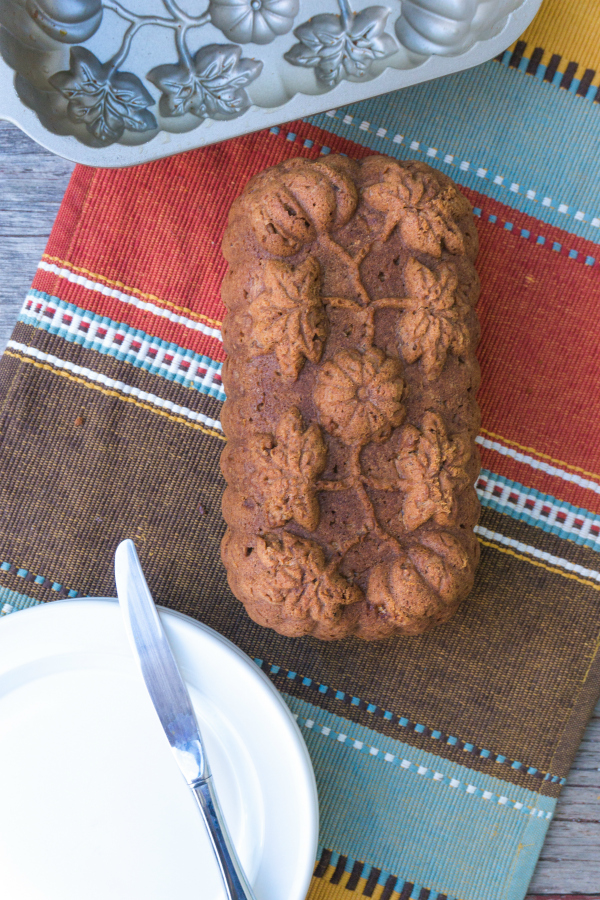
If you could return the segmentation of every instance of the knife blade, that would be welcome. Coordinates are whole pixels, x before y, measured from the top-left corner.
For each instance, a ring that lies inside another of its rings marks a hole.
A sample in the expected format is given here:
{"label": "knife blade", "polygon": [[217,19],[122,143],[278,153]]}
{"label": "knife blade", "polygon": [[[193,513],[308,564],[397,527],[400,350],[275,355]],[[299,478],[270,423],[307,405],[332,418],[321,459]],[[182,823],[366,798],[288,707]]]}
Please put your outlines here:
{"label": "knife blade", "polygon": [[200,731],[187,689],[179,671],[142,570],[134,543],[130,539],[119,543],[115,555],[115,581],[128,637],[148,692],[178,765],[197,802],[205,822],[229,900],[255,900],[254,894],[238,858],[219,804]]}

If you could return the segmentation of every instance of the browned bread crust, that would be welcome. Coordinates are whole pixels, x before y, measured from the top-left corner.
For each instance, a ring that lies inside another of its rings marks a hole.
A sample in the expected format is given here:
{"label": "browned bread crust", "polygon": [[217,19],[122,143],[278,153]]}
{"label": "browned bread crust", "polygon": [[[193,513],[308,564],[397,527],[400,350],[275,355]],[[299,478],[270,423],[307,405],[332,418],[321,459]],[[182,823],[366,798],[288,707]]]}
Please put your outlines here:
{"label": "browned bread crust", "polygon": [[227,397],[221,421],[228,441],[220,463],[228,485],[223,498],[223,514],[228,526],[221,548],[230,586],[255,621],[286,635],[336,639],[352,634],[371,640],[397,633],[417,634],[448,620],[471,589],[479,550],[473,530],[480,511],[474,488],[480,462],[474,441],[480,421],[475,396],[480,377],[474,350],[480,333],[475,309],[480,284],[473,265],[477,250],[477,236],[469,203],[449,178],[422,163],[372,156],[359,163],[338,155],[317,160],[291,159],[254,177],[232,207],[222,249],[229,265],[221,293],[228,311],[222,330],[227,359],[222,373]]}

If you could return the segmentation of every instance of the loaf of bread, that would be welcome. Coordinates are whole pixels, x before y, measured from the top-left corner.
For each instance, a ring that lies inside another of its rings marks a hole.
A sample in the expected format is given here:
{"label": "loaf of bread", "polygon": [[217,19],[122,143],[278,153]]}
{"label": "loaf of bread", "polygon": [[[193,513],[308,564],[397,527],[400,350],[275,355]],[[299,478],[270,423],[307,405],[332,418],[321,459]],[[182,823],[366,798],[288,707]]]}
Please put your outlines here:
{"label": "loaf of bread", "polygon": [[336,639],[352,634],[369,640],[398,633],[417,634],[449,619],[472,587],[479,549],[473,530],[480,510],[473,484],[480,467],[475,442],[480,419],[475,397],[480,375],[474,352],[480,331],[474,309],[480,286],[473,264],[477,251],[477,236],[470,204],[448,177],[422,163],[372,156],[358,163],[340,155],[315,160],[291,159],[254,177],[232,207],[222,249],[230,266],[221,291],[228,312],[223,325],[225,402],[221,421],[228,441],[220,462],[228,485],[223,498],[223,514],[228,526],[221,548],[230,586],[255,621],[286,635]]}

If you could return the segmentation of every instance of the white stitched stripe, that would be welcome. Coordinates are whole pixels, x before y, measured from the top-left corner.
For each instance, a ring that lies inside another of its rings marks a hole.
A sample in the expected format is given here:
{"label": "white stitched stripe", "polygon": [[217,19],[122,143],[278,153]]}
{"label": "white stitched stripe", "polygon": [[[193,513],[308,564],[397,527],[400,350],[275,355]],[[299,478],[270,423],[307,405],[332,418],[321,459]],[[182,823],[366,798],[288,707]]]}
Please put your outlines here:
{"label": "white stitched stripe", "polygon": [[222,430],[220,422],[203,414],[178,405],[170,401],[110,378],[101,373],[74,364],[15,341],[10,340],[7,345],[7,349],[12,349],[22,354],[47,363],[54,367],[85,378],[104,387],[115,390],[125,395],[134,397],[139,400],[169,411],[175,414],[195,422],[200,422],[215,429]]}
{"label": "white stitched stripe", "polygon": [[225,397],[221,382],[222,364],[194,351],[184,348],[174,349],[174,344],[149,335],[141,336],[143,332],[118,323],[106,324],[105,318],[83,310],[74,311],[73,305],[60,299],[32,291],[27,295],[19,318],[71,341],[76,338],[80,342],[82,338],[84,347],[94,343],[101,353],[116,354],[131,354],[138,366],[150,365],[155,372],[163,377],[178,376],[187,379],[197,388],[204,389],[224,401]]}
{"label": "white stitched stripe", "polygon": [[515,482],[509,482],[497,475],[486,470],[482,470],[476,484],[476,489],[480,500],[484,506],[490,506],[521,520],[525,519],[531,524],[538,524],[546,530],[551,529],[562,537],[566,537],[600,550],[600,518],[587,510],[575,507],[551,497],[529,489]]}
{"label": "white stitched stripe", "polygon": [[495,542],[514,549],[548,563],[593,580],[600,582],[600,572],[586,568],[562,558],[553,555],[534,547],[492,531],[482,526],[475,526],[474,531],[483,537]]}
{"label": "white stitched stripe", "polygon": [[[393,754],[381,751],[377,748],[355,739],[350,743],[345,733],[339,733],[327,726],[317,726],[318,732],[325,736],[359,752],[364,752],[383,761],[396,766],[419,776],[431,778],[435,782],[444,784],[449,787],[459,790],[472,797],[491,801],[496,804],[517,811],[521,811],[525,814],[548,819],[552,818],[552,813],[537,807],[525,806],[521,801],[514,801],[503,795],[497,794],[443,773],[429,768],[405,758],[401,759]],[[304,720],[302,716],[296,716],[298,724],[312,730],[315,723],[310,719]]]}
{"label": "white stitched stripe", "polygon": [[71,282],[93,291],[100,293],[105,296],[114,298],[126,304],[181,325],[192,330],[201,332],[222,342],[221,331],[205,324],[159,306],[151,302],[142,300],[137,297],[75,273],[68,269],[59,267],[42,259],[37,268],[53,273]]}
{"label": "white stitched stripe", "polygon": [[600,484],[554,466],[492,440],[478,436],[475,441],[486,448],[512,458],[533,468],[590,490],[600,494]]}
{"label": "white stitched stripe", "polygon": [[[512,181],[508,186],[504,184],[505,176],[495,175],[492,182],[518,194],[521,184]],[[443,152],[438,151],[438,157],[443,159],[444,163],[454,166],[454,156],[449,154],[442,155]],[[528,200],[536,202],[536,191],[527,188],[524,193]],[[370,127],[378,131],[378,126],[371,123],[363,122],[357,127],[362,130],[366,130]],[[421,141],[412,140],[409,147],[414,151],[421,151]],[[558,206],[558,212],[568,215],[569,206],[561,202]],[[470,171],[470,162],[462,160],[459,164],[459,168],[463,171]],[[581,223],[588,214],[578,209],[575,219]],[[552,207],[552,198],[544,197],[541,202],[542,207]],[[594,216],[588,223],[594,227],[600,227],[600,218]],[[332,118],[338,118],[335,110],[325,114]],[[348,123],[345,118],[337,120],[347,124],[351,124],[356,128],[356,122]],[[478,168],[478,172],[483,170],[483,164]]]}

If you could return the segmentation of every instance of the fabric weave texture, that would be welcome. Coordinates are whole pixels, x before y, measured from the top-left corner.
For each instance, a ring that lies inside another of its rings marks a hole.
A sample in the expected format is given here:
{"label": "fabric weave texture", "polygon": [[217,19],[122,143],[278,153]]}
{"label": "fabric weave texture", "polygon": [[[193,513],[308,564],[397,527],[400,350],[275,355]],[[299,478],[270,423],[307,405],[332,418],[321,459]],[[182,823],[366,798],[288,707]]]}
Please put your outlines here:
{"label": "fabric weave texture", "polygon": [[[369,897],[381,900],[520,900],[524,897],[560,792],[600,689],[600,363],[597,334],[600,267],[600,0],[547,0],[523,38],[496,60],[458,75],[126,171],[77,167],[0,368],[0,607],[3,614],[59,597],[113,594],[112,553],[123,536],[135,541],[156,602],[196,617],[230,638],[268,674],[296,716],[315,766],[321,805],[320,843],[310,900]],[[220,560],[222,479],[218,463],[225,442],[219,419],[223,400],[220,283],[226,268],[219,249],[229,206],[253,174],[293,155],[315,158],[337,151],[359,159],[373,152],[425,161],[454,178],[475,208],[481,247],[479,258],[482,386],[478,395],[484,421],[478,441],[483,467],[476,487],[484,510],[478,529],[483,555],[473,592],[451,622],[426,635],[366,643],[353,638],[335,644],[281,637],[254,624],[228,589]]]}

